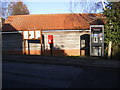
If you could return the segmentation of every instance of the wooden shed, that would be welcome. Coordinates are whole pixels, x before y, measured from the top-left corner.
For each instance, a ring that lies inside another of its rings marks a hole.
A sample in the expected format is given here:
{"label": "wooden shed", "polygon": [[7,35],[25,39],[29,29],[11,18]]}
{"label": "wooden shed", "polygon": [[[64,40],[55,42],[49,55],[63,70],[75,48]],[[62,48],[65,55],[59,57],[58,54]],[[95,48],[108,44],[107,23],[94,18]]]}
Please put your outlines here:
{"label": "wooden shed", "polygon": [[[44,55],[50,55],[50,47],[48,41],[48,35],[53,35],[54,42],[53,47],[53,54],[54,56],[59,55],[76,56],[83,55],[89,55],[89,36],[90,32],[89,31],[90,25],[102,25],[104,24],[103,19],[104,19],[102,14],[90,14],[86,13],[80,14],[82,13],[79,13],[75,14],[48,14],[30,15],[17,15],[8,17],[8,18],[2,28],[3,36],[3,53],[16,54],[24,54],[25,51],[27,55],[28,54],[35,54],[40,55],[42,49]],[[23,35],[27,30],[29,34],[33,32],[30,31],[34,31],[35,35],[40,32],[36,32],[38,31],[42,32],[42,37],[39,38],[42,40],[36,39],[33,40],[31,39],[24,41],[27,43],[25,46],[23,42],[24,40]],[[41,42],[42,46],[40,44]]]}

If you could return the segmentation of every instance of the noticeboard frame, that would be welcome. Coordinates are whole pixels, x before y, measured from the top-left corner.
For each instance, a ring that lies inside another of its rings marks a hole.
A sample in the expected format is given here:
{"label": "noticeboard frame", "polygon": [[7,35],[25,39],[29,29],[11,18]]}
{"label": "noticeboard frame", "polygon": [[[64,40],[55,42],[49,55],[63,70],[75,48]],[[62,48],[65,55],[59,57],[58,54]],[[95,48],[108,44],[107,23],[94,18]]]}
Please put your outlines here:
{"label": "noticeboard frame", "polygon": [[[22,33],[22,36],[24,45],[24,49],[23,54],[26,54],[26,41],[29,40],[40,40],[41,53],[42,56],[43,54],[43,48],[42,50],[43,46],[42,43],[43,45],[42,41],[43,43],[42,38],[42,30],[23,30]],[[34,38],[30,39],[29,36],[29,31],[34,31]],[[36,39],[35,37],[36,37],[35,31],[40,31],[40,38]],[[24,36],[24,32],[23,34],[24,31],[28,31],[28,39],[25,39]],[[28,54],[30,54],[30,49],[28,49]]]}

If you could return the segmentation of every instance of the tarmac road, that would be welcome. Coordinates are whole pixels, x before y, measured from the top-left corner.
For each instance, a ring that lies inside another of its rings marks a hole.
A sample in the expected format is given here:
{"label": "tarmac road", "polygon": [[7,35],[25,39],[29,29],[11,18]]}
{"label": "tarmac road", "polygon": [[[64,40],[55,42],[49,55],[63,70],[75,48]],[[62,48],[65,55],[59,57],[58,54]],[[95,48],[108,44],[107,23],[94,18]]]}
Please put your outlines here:
{"label": "tarmac road", "polygon": [[61,65],[39,64],[36,64],[20,62],[11,62],[3,61],[2,64],[2,73],[3,71],[2,78],[2,86],[3,90],[5,88],[119,88],[119,69],[115,68],[109,68],[85,67],[63,66]]}

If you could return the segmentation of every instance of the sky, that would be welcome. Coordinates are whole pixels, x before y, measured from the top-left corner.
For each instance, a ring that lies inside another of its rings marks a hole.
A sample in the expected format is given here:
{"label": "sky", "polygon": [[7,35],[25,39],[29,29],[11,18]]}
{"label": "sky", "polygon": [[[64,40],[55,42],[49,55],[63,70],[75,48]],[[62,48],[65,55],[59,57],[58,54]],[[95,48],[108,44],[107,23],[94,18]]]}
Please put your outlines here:
{"label": "sky", "polygon": [[68,2],[25,2],[25,3],[27,6],[30,12],[30,14],[46,14],[59,13],[71,13],[70,10],[70,3]]}
{"label": "sky", "polygon": [[[30,12],[30,14],[48,14],[63,13],[73,13],[70,11],[71,9],[70,9],[71,5],[70,7],[70,1],[76,1],[74,0],[37,0],[33,1],[29,0],[29,2],[25,1],[25,3],[27,6]],[[72,11],[73,9],[74,13],[86,13],[82,11],[82,7],[76,7],[78,8],[73,8]],[[80,0],[84,3],[85,0]],[[91,2],[89,3],[91,3],[92,0],[87,0]],[[101,12],[102,11],[98,11],[97,13]],[[101,0],[97,0],[95,1],[99,1]],[[92,4],[88,4],[91,5],[92,5]],[[75,0],[77,1],[79,0]],[[23,1],[24,3],[24,0]]]}
{"label": "sky", "polygon": [[[79,1],[83,3],[84,3],[84,5],[92,6],[91,5],[93,4],[90,4],[94,2],[92,1],[96,2],[103,1],[101,0],[20,0],[21,1],[25,3],[28,8],[28,9],[30,12],[30,14],[54,14],[58,13],[56,14],[63,13],[72,13],[71,10],[74,12],[75,13],[86,13],[83,9],[84,6],[77,5],[76,9],[73,4],[73,3],[72,4],[72,9],[71,9],[70,2],[71,1],[71,2],[77,2]],[[101,9],[96,12],[98,13],[102,11]],[[14,2],[19,0],[10,0],[8,1],[14,1]],[[87,4],[86,4],[86,1],[91,3]],[[2,0],[3,2],[6,0]],[[105,1],[107,0],[102,0]]]}

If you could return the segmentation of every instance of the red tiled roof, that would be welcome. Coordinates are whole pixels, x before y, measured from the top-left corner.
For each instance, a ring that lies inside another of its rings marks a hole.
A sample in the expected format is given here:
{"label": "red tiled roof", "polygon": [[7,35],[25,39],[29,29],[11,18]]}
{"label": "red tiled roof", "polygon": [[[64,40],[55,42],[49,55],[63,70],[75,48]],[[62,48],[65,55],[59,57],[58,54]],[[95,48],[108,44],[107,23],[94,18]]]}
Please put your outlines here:
{"label": "red tiled roof", "polygon": [[26,30],[35,28],[34,29],[50,30],[55,30],[66,29],[64,30],[69,29],[89,29],[90,25],[90,23],[93,24],[103,24],[103,21],[100,21],[96,23],[96,21],[94,23],[94,19],[92,18],[97,18],[96,20],[100,17],[101,19],[102,15],[103,14],[81,14],[77,13],[79,14],[47,14],[31,15],[17,15],[11,16],[6,20],[4,25],[3,26],[2,30],[5,31]]}

